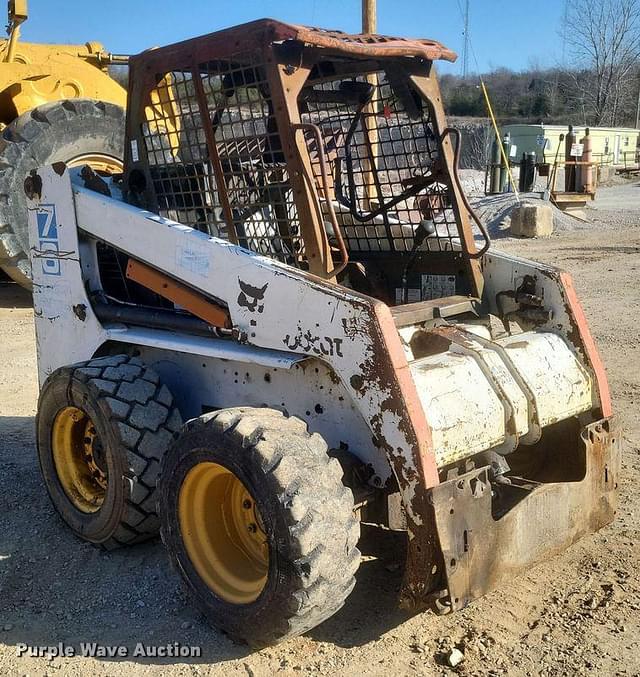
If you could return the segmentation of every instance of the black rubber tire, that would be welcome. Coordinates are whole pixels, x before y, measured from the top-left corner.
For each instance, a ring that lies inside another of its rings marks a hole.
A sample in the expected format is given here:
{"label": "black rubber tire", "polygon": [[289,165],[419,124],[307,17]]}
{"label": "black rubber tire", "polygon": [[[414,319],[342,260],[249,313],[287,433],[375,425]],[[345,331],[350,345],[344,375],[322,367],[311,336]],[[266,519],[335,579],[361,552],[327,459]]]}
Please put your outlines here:
{"label": "black rubber tire", "polygon": [[26,201],[23,185],[25,177],[33,169],[60,161],[65,162],[75,157],[88,153],[103,153],[119,159],[123,158],[125,122],[125,111],[117,105],[90,99],[76,99],[60,101],[42,105],[18,117],[4,129],[0,138],[0,265],[11,278],[26,288],[31,288],[31,273],[28,255],[29,247]]}
{"label": "black rubber tire", "polygon": [[[167,387],[161,383],[157,374],[138,359],[124,355],[99,358],[58,369],[48,377],[40,393],[36,422],[38,455],[43,478],[54,506],[62,518],[79,537],[108,549],[143,541],[158,534],[159,522],[156,512],[156,485],[164,455],[182,426],[182,418]],[[87,513],[80,510],[71,502],[59,480],[52,453],[51,433],[57,413],[66,406],[75,406],[84,411],[93,421],[105,452],[108,480],[104,502],[96,513]]]}
{"label": "black rubber tire", "polygon": [[[328,455],[326,442],[317,434],[309,434],[305,422],[270,409],[234,408],[207,414],[188,423],[165,457],[158,495],[162,538],[173,566],[180,572],[196,602],[212,624],[234,639],[258,647],[273,644],[305,632],[323,622],[341,608],[356,583],[354,577],[360,562],[360,553],[356,546],[360,535],[360,524],[354,513],[353,493],[342,484],[343,471],[338,461]],[[244,483],[257,503],[269,542],[269,570],[265,586],[257,599],[250,604],[232,604],[218,597],[202,580],[189,559],[181,536],[178,515],[178,499],[181,486],[189,470],[202,461],[212,461],[228,468]]]}

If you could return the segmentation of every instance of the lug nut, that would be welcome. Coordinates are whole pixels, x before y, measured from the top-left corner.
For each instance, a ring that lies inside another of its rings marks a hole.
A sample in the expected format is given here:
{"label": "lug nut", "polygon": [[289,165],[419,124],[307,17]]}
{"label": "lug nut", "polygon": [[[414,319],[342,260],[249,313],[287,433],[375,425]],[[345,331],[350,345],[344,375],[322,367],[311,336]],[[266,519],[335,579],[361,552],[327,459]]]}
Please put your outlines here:
{"label": "lug nut", "polygon": [[250,500],[246,499],[243,502],[243,508],[246,509],[250,509],[252,506],[252,504]]}
{"label": "lug nut", "polygon": [[256,533],[257,529],[257,527],[255,523],[252,523],[248,525],[248,529],[250,533]]}

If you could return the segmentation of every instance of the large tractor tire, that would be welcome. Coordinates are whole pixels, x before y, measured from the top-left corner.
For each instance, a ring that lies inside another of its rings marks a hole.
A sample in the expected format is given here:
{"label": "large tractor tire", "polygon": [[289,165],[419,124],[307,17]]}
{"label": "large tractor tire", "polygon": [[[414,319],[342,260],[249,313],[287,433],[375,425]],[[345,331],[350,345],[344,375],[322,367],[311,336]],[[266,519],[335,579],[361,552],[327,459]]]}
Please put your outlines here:
{"label": "large tractor tire", "polygon": [[181,573],[195,600],[210,622],[234,638],[254,646],[265,646],[308,631],[340,609],[353,588],[361,554],[356,546],[360,533],[352,492],[342,484],[343,471],[338,461],[328,455],[326,442],[317,434],[309,434],[304,422],[271,409],[237,408],[210,413],[188,423],[166,456],[158,491],[162,538],[175,568]]}
{"label": "large tractor tire", "polygon": [[45,104],[23,114],[4,129],[0,138],[0,267],[19,284],[27,288],[31,288],[31,273],[28,255],[29,246],[26,199],[23,186],[25,178],[32,169],[61,161],[70,166],[89,165],[98,172],[121,172],[124,145],[125,111],[117,105],[88,99],[74,99]]}
{"label": "large tractor tire", "polygon": [[100,358],[58,369],[47,378],[40,395],[36,421],[38,454],[43,477],[54,507],[63,519],[79,537],[108,549],[143,541],[157,535],[159,524],[156,512],[156,486],[163,457],[181,426],[182,420],[168,388],[161,383],[157,374],[136,358],[119,355]]}

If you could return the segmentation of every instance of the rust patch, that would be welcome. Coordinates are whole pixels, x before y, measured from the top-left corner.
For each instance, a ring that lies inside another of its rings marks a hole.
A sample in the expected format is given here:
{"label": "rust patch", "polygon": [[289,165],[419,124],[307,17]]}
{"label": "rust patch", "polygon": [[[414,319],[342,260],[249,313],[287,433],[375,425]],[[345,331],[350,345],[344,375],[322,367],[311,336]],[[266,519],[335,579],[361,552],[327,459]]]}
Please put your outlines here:
{"label": "rust patch", "polygon": [[[399,427],[409,445],[406,450],[387,449],[387,455],[404,497],[408,531],[410,535],[401,600],[402,606],[415,609],[425,607],[429,602],[428,593],[437,585],[442,572],[436,534],[433,509],[427,489],[438,484],[439,480],[431,438],[431,431],[428,425],[389,306],[377,302],[374,306],[376,323],[372,317],[371,330],[379,346],[376,352],[376,357],[364,372],[366,382],[370,376],[373,384],[388,395],[383,404],[384,409],[399,415]],[[376,373],[366,373],[374,368]],[[407,454],[413,462],[408,463]],[[412,493],[410,501],[405,498]]]}
{"label": "rust patch", "polygon": [[350,377],[350,384],[353,389],[358,392],[362,392],[364,388],[364,380],[363,376],[357,374]]}
{"label": "rust patch", "polygon": [[73,306],[73,311],[76,316],[79,320],[85,322],[87,314],[86,309],[86,304],[78,304]]}
{"label": "rust patch", "polygon": [[24,183],[24,191],[27,197],[32,200],[40,199],[42,188],[42,178],[37,174],[36,170],[32,170],[29,176],[26,177]]}
{"label": "rust patch", "polygon": [[98,193],[111,198],[111,191],[108,185],[101,176],[98,175],[89,165],[85,165],[80,172],[81,178],[83,179],[85,187]]}

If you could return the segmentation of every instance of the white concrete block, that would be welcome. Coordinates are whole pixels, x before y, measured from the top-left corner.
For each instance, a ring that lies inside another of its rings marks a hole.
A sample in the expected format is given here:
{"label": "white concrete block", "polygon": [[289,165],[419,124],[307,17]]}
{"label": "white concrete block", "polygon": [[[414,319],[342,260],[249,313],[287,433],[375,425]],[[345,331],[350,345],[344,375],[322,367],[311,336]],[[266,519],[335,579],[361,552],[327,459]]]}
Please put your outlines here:
{"label": "white concrete block", "polygon": [[511,231],[512,235],[522,237],[549,237],[553,232],[553,211],[551,206],[547,204],[540,204],[529,202],[524,202],[512,208],[511,217]]}

